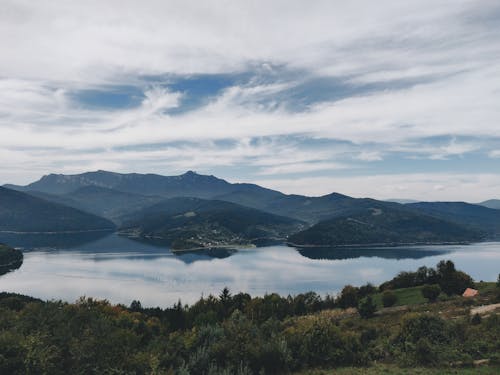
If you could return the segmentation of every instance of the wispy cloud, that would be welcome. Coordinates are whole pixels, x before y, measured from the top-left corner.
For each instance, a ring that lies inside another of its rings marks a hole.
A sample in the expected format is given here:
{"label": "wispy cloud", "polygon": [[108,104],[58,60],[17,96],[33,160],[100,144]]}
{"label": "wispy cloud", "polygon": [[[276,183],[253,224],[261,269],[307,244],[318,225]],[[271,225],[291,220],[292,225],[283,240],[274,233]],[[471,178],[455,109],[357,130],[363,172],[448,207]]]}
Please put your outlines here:
{"label": "wispy cloud", "polygon": [[[3,2],[0,17],[0,144],[2,160],[0,179],[11,182],[25,182],[47,172],[77,172],[91,168],[177,173],[186,168],[209,172],[220,171],[226,178],[239,179],[294,174],[300,182],[302,177],[350,178],[392,173],[403,168],[409,159],[420,160],[420,169],[435,172],[439,165],[443,174],[461,169],[455,159],[481,158],[478,162],[498,157],[500,103],[500,5],[486,1],[480,8],[472,1],[381,1],[377,2],[287,1],[242,3],[181,1],[175,2],[148,1],[140,6],[133,1],[68,3],[63,1],[8,1]],[[423,181],[429,189],[448,183]],[[416,183],[411,185],[418,196]]]}

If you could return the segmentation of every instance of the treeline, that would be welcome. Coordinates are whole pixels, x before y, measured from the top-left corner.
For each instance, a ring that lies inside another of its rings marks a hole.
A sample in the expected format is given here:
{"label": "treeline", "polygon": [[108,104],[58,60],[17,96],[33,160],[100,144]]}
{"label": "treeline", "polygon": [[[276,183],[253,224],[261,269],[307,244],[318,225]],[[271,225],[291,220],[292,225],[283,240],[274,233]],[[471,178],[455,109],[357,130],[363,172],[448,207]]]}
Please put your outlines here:
{"label": "treeline", "polygon": [[442,291],[448,295],[461,294],[466,288],[475,286],[472,278],[464,272],[456,270],[453,262],[449,260],[447,261],[442,260],[438,263],[436,268],[422,266],[415,272],[401,272],[391,280],[380,285],[380,290],[396,289],[435,284],[439,285]]}
{"label": "treeline", "polygon": [[191,306],[185,306],[180,302],[171,308],[143,308],[139,301],[134,301],[131,306],[113,305],[106,301],[83,298],[72,304],[59,301],[44,302],[30,297],[0,292],[0,374],[7,374],[208,374],[284,374],[308,368],[347,366],[367,366],[374,361],[394,363],[404,366],[417,365],[436,366],[453,362],[470,362],[475,359],[489,358],[494,361],[498,360],[500,328],[500,318],[494,314],[488,318],[471,321],[467,318],[447,320],[427,314],[380,315],[372,319],[360,319],[355,310],[331,309],[352,304],[350,299],[354,293],[361,308],[378,289],[367,284],[360,288],[348,287],[337,297],[321,297],[312,292],[292,297],[282,297],[276,294],[253,298],[243,293],[232,295],[226,287],[217,297],[204,298]]}

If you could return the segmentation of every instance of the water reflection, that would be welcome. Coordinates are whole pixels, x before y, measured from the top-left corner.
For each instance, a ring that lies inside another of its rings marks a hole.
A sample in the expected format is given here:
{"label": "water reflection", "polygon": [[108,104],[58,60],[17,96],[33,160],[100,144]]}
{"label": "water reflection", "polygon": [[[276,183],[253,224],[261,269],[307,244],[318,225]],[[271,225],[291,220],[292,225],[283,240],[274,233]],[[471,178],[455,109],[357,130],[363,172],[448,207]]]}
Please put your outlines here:
{"label": "water reflection", "polygon": [[227,285],[233,293],[241,291],[256,295],[275,292],[285,295],[306,292],[312,290],[322,295],[336,293],[346,284],[360,285],[369,282],[378,284],[389,279],[402,270],[415,270],[422,265],[435,266],[441,259],[452,259],[457,267],[472,275],[477,280],[495,280],[500,270],[500,243],[484,243],[467,246],[438,246],[418,248],[364,249],[345,249],[341,252],[324,252],[300,250],[285,246],[275,246],[234,251],[222,250],[174,254],[167,248],[133,241],[115,234],[65,249],[52,249],[25,252],[23,267],[0,277],[0,290],[21,293],[45,299],[61,299],[72,301],[84,295],[108,299],[115,303],[129,304],[133,299],[139,299],[146,306],[170,306],[179,299],[186,303],[193,303],[202,295],[217,294]]}
{"label": "water reflection", "polygon": [[357,248],[333,247],[331,248],[315,247],[313,248],[297,248],[297,251],[303,256],[307,258],[321,260],[321,259],[332,260],[353,259],[363,257],[376,257],[386,259],[394,259],[398,260],[405,259],[419,259],[431,256],[435,256],[447,254],[451,252],[450,250],[431,248],[405,247],[381,247],[371,248],[365,247]]}
{"label": "water reflection", "polygon": [[27,250],[40,249],[70,249],[90,242],[94,242],[98,239],[111,236],[109,231],[96,231],[94,232],[59,234],[26,234],[4,233],[0,233],[0,243],[4,243],[16,248],[19,248]]}

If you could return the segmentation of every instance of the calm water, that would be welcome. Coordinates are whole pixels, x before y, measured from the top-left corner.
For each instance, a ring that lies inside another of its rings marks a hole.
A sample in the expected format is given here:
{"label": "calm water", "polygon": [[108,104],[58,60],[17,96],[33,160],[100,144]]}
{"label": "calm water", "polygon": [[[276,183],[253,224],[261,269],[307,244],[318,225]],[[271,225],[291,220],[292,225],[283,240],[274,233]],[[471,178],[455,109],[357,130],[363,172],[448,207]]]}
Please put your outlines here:
{"label": "calm water", "polygon": [[166,248],[137,242],[113,234],[98,238],[34,238],[0,239],[13,245],[25,247],[24,263],[20,269],[0,277],[0,290],[21,293],[45,299],[59,299],[74,301],[83,295],[107,299],[114,303],[130,304],[133,299],[138,299],[146,306],[170,306],[179,299],[186,303],[195,302],[201,295],[218,294],[225,285],[233,292],[243,291],[255,295],[262,295],[268,292],[277,292],[284,295],[314,290],[322,295],[336,293],[346,284],[360,285],[367,282],[377,284],[390,279],[401,270],[414,270],[422,265],[433,266],[441,259],[452,259],[458,268],[470,274],[477,280],[495,281],[500,271],[500,243],[483,243],[464,246],[445,246],[357,249],[319,249],[299,250],[285,246],[273,246],[255,249],[232,251],[223,250],[175,255]]}

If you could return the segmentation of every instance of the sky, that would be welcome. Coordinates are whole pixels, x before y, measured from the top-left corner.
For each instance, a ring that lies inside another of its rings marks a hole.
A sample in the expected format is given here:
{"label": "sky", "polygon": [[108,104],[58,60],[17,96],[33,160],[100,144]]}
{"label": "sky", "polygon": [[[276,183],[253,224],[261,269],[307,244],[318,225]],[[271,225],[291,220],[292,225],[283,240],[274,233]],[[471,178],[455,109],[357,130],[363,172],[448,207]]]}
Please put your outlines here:
{"label": "sky", "polygon": [[337,192],[357,197],[479,201],[500,197],[500,2],[495,0],[263,1],[127,1],[2,0],[0,19],[0,183],[26,184],[48,173],[76,174],[86,171],[101,170],[177,175],[189,170],[218,176],[232,182],[252,182],[288,193],[319,195]]}

